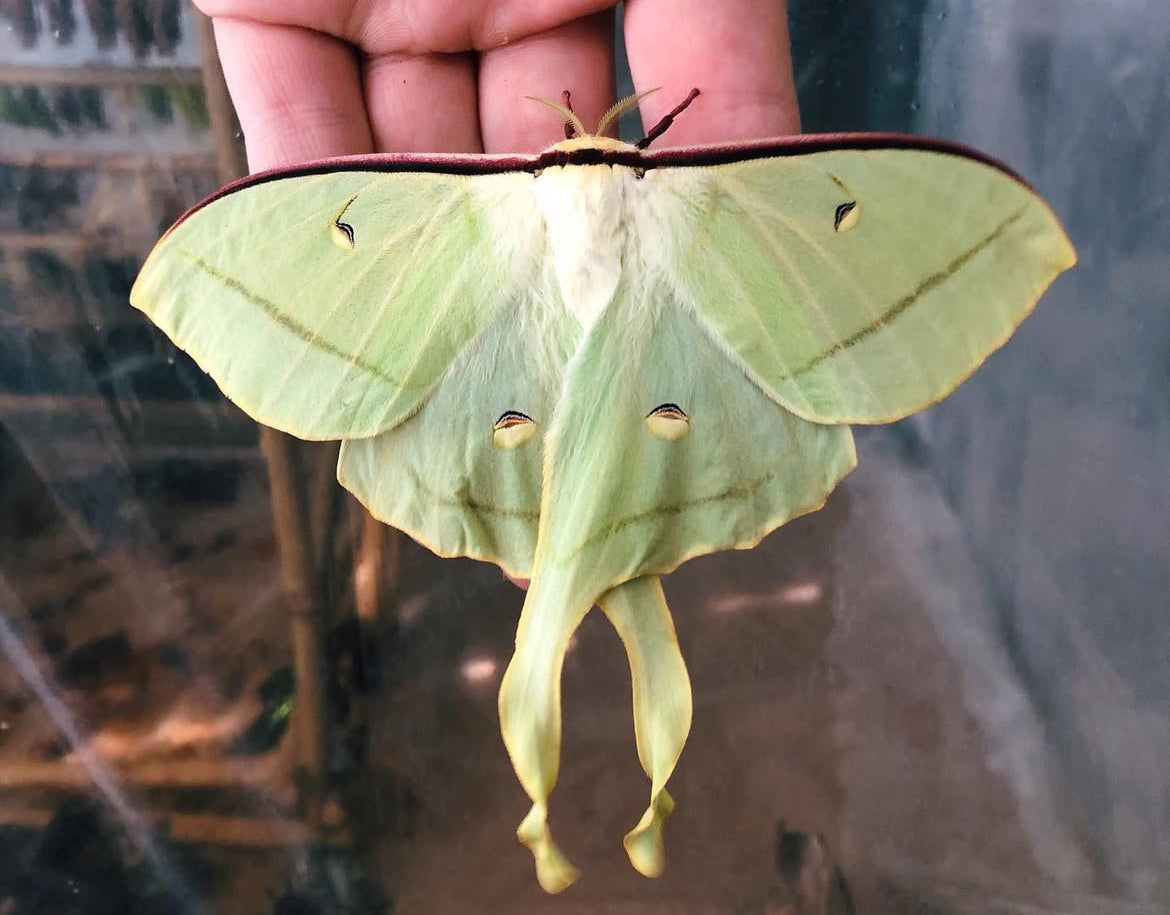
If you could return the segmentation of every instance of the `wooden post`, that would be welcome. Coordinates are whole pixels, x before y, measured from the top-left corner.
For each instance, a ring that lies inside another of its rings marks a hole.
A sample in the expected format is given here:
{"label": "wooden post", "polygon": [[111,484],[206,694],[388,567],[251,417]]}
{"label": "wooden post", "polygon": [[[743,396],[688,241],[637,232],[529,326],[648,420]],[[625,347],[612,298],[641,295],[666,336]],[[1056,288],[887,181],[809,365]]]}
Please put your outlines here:
{"label": "wooden post", "polygon": [[[279,549],[292,641],[296,688],[293,727],[303,814],[312,831],[319,835],[323,827],[327,749],[323,645],[324,605],[314,557],[312,530],[296,441],[283,433],[261,425],[261,445],[267,463],[276,535]],[[220,177],[224,182],[247,173],[246,157],[239,138],[240,132],[220,65],[210,20],[197,13],[208,112],[215,137]]]}
{"label": "wooden post", "polygon": [[375,519],[364,507],[358,506],[360,521],[354,558],[354,592],[356,613],[360,622],[363,639],[370,641],[362,647],[364,661],[375,688],[382,683],[389,652],[393,649],[392,639],[396,632],[396,617],[393,610],[398,601],[400,573],[401,532]]}
{"label": "wooden post", "polygon": [[226,182],[248,173],[246,157],[239,126],[222,71],[219,59],[211,20],[196,10],[192,10],[197,25],[201,53],[202,77],[209,117],[216,145],[217,163],[220,179]]}

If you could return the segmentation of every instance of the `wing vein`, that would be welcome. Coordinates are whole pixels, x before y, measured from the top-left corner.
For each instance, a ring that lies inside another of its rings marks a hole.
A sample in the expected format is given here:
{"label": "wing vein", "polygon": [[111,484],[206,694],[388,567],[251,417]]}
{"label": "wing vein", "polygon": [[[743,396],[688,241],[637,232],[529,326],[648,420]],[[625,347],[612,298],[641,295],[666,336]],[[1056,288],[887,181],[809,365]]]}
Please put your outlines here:
{"label": "wing vein", "polygon": [[[265,312],[270,318],[309,346],[313,346],[341,359],[348,359],[351,355],[325,340],[320,339],[314,330],[299,322],[274,302],[256,292],[235,278],[223,273],[195,253],[176,248],[178,254],[187,259],[193,266]],[[381,367],[363,360],[359,360],[358,367],[385,382],[400,387],[411,387],[407,381],[389,376]]]}
{"label": "wing vein", "polygon": [[[727,279],[729,286],[736,291],[759,331],[759,339],[766,342],[777,363],[786,368],[789,364],[781,353],[773,335],[769,334],[758,309],[737,276],[726,256],[716,246],[710,246],[708,250],[716,254],[719,265]],[[691,311],[699,316],[701,325],[712,339],[718,341],[722,350],[733,358],[758,387],[771,397],[776,393],[754,372],[747,366],[742,356],[730,346],[706,318],[698,304],[688,299]],[[805,408],[811,412],[812,404],[803,390],[798,387],[797,391],[803,399]],[[680,291],[675,292],[681,299]]]}
{"label": "wing vein", "polygon": [[915,289],[904,295],[874,320],[798,367],[792,374],[794,378],[806,374],[828,359],[856,345],[891,322],[917,302],[923,296],[949,279],[974,257],[1003,235],[1023,214],[1025,208],[1021,208],[1004,220],[991,232],[951,261],[945,267],[922,280]]}
{"label": "wing vein", "polygon": [[[841,332],[832,321],[827,310],[822,305],[808,280],[806,273],[789,257],[783,245],[770,230],[763,215],[774,216],[791,233],[802,240],[829,268],[845,278],[852,286],[852,277],[793,222],[774,210],[754,206],[750,194],[737,192],[736,187],[746,191],[741,182],[733,179],[730,183],[729,191],[752,221],[778,261],[788,268],[790,275],[800,286],[809,305],[833,339],[839,338]],[[882,400],[870,384],[857,361],[850,355],[855,377],[876,403]],[[864,306],[876,317],[880,312],[876,305],[858,286],[856,290]],[[843,403],[845,399],[844,387],[839,377],[833,376],[833,382]],[[793,310],[799,315],[800,308],[794,305]],[[805,327],[812,331],[806,322]]]}
{"label": "wing vein", "polygon": [[[433,237],[435,224],[454,207],[460,195],[453,195],[446,205],[435,209],[416,239],[407,258],[402,264],[391,286],[385,293],[375,314],[370,317],[366,329],[348,357],[344,368],[337,375],[328,394],[321,399],[321,409],[313,421],[317,421],[333,408],[335,399],[355,368],[366,361],[363,357],[370,341],[378,331],[405,278],[409,275],[416,262]],[[383,254],[387,251],[384,244]],[[463,264],[470,263],[468,258]],[[424,387],[416,384],[412,387]]]}

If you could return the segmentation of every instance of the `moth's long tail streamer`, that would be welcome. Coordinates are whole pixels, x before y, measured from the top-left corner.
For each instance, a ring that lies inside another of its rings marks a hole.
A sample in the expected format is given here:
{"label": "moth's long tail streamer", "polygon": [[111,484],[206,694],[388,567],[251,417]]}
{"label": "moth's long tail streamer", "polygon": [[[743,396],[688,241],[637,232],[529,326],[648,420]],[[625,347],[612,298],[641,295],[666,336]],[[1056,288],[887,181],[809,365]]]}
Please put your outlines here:
{"label": "moth's long tail streamer", "polygon": [[633,867],[647,877],[657,877],[664,869],[663,826],[676,806],[665,786],[677,762],[690,729],[692,717],[692,697],[689,679],[658,576],[644,576],[624,583],[601,596],[601,607],[617,631],[626,649],[632,675],[635,728],[638,753],[642,767],[651,780],[650,803],[638,824],[625,836],[624,845]]}
{"label": "moth's long tail streamer", "polygon": [[572,599],[563,576],[536,576],[527,594],[516,637],[516,649],[502,681],[499,697],[499,711],[504,741],[519,780],[534,804],[516,832],[518,837],[533,853],[539,882],[548,893],[559,893],[576,880],[578,872],[554,844],[547,823],[547,800],[557,780],[561,735],[561,673],[569,640],[593,602]]}

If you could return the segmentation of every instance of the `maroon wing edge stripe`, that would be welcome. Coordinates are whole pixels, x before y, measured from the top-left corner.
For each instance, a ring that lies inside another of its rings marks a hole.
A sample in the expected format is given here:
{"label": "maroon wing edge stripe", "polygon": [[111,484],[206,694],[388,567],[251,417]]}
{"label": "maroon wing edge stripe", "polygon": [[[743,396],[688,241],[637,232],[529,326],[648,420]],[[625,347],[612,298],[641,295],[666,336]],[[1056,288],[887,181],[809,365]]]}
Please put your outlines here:
{"label": "maroon wing edge stripe", "polygon": [[187,210],[168,232],[209,204],[236,191],[277,180],[335,172],[354,171],[376,173],[414,172],[472,176],[520,171],[534,173],[546,167],[574,165],[620,165],[644,169],[714,166],[764,158],[783,157],[835,150],[912,149],[962,157],[993,167],[1032,191],[1031,185],[1006,164],[991,156],[957,142],[893,133],[833,133],[796,135],[788,137],[646,151],[632,149],[606,150],[585,148],[569,151],[550,149],[534,155],[430,154],[377,154],[333,158],[265,171],[235,180]]}
{"label": "maroon wing edge stripe", "polygon": [[482,175],[534,169],[532,164],[539,157],[532,155],[497,156],[481,154],[373,154],[327,158],[290,166],[277,167],[235,179],[192,206],[181,215],[167,231],[168,234],[197,212],[224,197],[247,188],[283,179],[350,171],[378,173],[411,172],[463,175]]}
{"label": "maroon wing edge stripe", "polygon": [[995,157],[956,141],[894,133],[840,133],[808,134],[732,143],[666,149],[644,152],[637,164],[644,168],[665,167],[710,166],[762,158],[794,156],[834,150],[850,150],[907,149],[938,153],[969,159],[996,169],[1034,192],[1032,186],[1013,169]]}

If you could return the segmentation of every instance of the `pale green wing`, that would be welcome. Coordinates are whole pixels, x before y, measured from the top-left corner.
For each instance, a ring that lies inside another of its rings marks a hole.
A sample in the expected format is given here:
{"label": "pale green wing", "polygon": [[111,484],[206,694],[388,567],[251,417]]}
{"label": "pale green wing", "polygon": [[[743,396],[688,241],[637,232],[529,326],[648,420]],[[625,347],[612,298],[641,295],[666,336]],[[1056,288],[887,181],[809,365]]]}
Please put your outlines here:
{"label": "pale green wing", "polygon": [[[466,343],[503,308],[514,306],[531,287],[544,245],[530,214],[531,175],[506,173],[467,177],[443,173],[337,171],[260,181],[221,196],[181,221],[155,246],[134,287],[130,299],[213,376],[226,394],[255,419],[306,439],[358,438],[377,434],[416,410]],[[498,219],[507,222],[516,246],[501,244]],[[507,254],[526,247],[526,259],[519,263]]]}
{"label": "pale green wing", "polygon": [[[570,367],[546,449],[544,492],[535,565],[518,630],[516,651],[501,686],[500,709],[505,742],[521,782],[534,804],[519,833],[535,854],[541,883],[548,889],[562,889],[575,875],[552,843],[546,821],[548,796],[557,777],[560,734],[560,672],[570,635],[591,606],[600,599],[616,623],[629,652],[635,683],[639,753],[653,780],[650,810],[626,841],[631,861],[646,874],[661,869],[660,827],[671,806],[663,787],[680,751],[689,721],[689,697],[684,711],[675,703],[686,676],[655,587],[633,587],[633,580],[671,569],[690,557],[730,547],[749,547],[790,517],[816,509],[855,462],[849,428],[810,423],[785,410],[754,384],[700,326],[696,315],[676,302],[665,285],[624,287],[590,332]],[[616,586],[632,589],[626,596],[605,594]],[[674,685],[663,695],[652,681]]]}
{"label": "pale green wing", "polygon": [[692,307],[750,373],[779,400],[799,415],[820,422],[886,423],[942,399],[1010,336],[1054,278],[1075,263],[1075,254],[1054,215],[1031,189],[999,168],[954,152],[904,149],[840,149],[688,168],[661,168],[645,172],[645,183],[688,215],[666,257],[679,296]]}
{"label": "pale green wing", "polygon": [[[789,518],[816,509],[855,462],[850,430],[806,422],[770,399],[664,285],[624,284],[576,356],[558,408],[546,473],[539,567],[558,575],[569,574],[582,599],[591,600],[611,585],[643,575],[668,572],[689,558],[727,548],[748,548]],[[685,419],[674,418],[669,410],[651,415],[668,404],[677,407]]]}
{"label": "pale green wing", "polygon": [[561,383],[562,369],[576,344],[579,327],[555,300],[532,297],[502,311],[463,349],[420,410],[397,426],[374,437],[343,442],[338,468],[338,480],[361,500],[375,517],[404,531],[441,556],[463,555],[494,562],[516,577],[528,577],[532,568],[540,509],[543,448]]}

